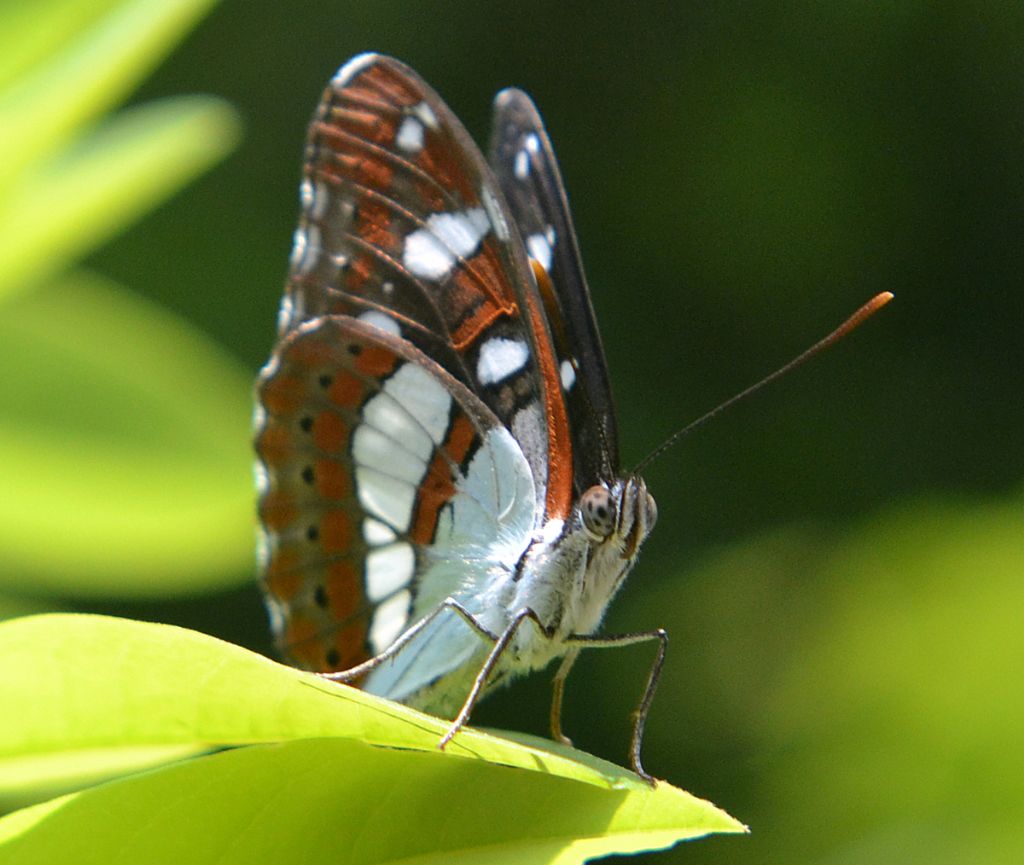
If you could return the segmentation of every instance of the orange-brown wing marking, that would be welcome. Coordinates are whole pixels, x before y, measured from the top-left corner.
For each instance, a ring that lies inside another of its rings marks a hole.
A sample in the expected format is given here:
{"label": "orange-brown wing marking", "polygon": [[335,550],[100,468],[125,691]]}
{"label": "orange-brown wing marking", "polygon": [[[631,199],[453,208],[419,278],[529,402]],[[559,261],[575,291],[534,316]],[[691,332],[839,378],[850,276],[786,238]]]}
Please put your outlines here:
{"label": "orange-brown wing marking", "polygon": [[[435,280],[418,277],[403,265],[403,246],[413,233],[431,231],[429,219],[434,215],[463,213],[483,207],[480,193],[485,184],[494,186],[480,156],[457,120],[432,91],[409,70],[383,57],[345,71],[328,87],[309,132],[306,175],[329,201],[317,203],[305,216],[318,226],[319,256],[336,262],[337,268],[305,266],[291,280],[299,291],[313,294],[301,306],[308,316],[325,312],[354,315],[365,309],[384,310],[408,328],[407,338],[462,378],[446,357],[434,354],[441,343],[460,353],[467,351],[487,328],[503,317],[514,319],[519,313],[514,279],[522,278],[508,250],[489,232],[472,255],[457,258],[450,272]],[[412,152],[398,145],[399,131],[406,120],[418,124],[422,144]]]}
{"label": "orange-brown wing marking", "polygon": [[[372,654],[375,614],[385,599],[404,595],[412,599],[418,585],[412,563],[395,584],[370,565],[373,551],[389,544],[408,545],[417,559],[433,541],[442,509],[456,495],[456,484],[486,430],[500,425],[498,419],[464,387],[407,342],[348,316],[315,319],[286,336],[262,375],[259,390],[264,413],[257,432],[257,451],[266,476],[258,506],[265,539],[264,582],[283,651],[298,664],[320,670],[351,668]],[[400,432],[381,427],[381,416],[390,412],[409,431],[434,443],[431,451],[403,450]],[[404,513],[392,485],[407,484],[409,508]],[[409,459],[418,453],[423,477],[409,477]],[[393,451],[379,451],[373,443],[393,436]],[[431,402],[409,381],[430,384]],[[393,454],[397,473],[388,475]]]}
{"label": "orange-brown wing marking", "polygon": [[349,448],[363,402],[380,388],[380,380],[393,372],[399,359],[395,352],[379,345],[332,339],[336,331],[321,333],[314,326],[308,334],[300,330],[284,341],[261,379],[259,391],[265,416],[255,444],[266,474],[266,486],[260,498],[259,513],[266,537],[264,588],[286,622],[277,637],[291,659],[308,668],[323,670],[347,668],[366,659],[369,606],[361,585],[366,549],[357,529],[364,515],[356,497]]}
{"label": "orange-brown wing marking", "polygon": [[[563,518],[570,512],[573,502],[573,476],[572,447],[567,413],[563,396],[557,362],[549,338],[549,332],[544,323],[543,312],[536,297],[528,293],[529,315],[534,324],[536,358],[543,385],[549,441],[546,501],[546,512],[549,517]],[[546,276],[541,265],[530,259],[536,273],[539,269],[538,282]]]}
{"label": "orange-brown wing marking", "polygon": [[445,440],[432,458],[418,494],[416,515],[411,530],[412,539],[419,544],[428,544],[433,540],[441,508],[455,495],[453,468],[463,464],[471,448],[478,440],[478,433],[465,415],[456,415],[453,419]]}

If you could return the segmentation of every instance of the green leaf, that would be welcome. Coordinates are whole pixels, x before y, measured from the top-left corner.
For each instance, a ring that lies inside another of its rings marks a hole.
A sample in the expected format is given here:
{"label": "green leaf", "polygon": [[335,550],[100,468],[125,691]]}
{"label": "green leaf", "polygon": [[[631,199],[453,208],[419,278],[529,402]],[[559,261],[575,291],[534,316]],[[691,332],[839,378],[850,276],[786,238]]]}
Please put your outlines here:
{"label": "green leaf", "polygon": [[[55,35],[63,33],[63,38],[42,38],[14,63],[8,74],[18,71],[25,73],[0,94],[0,114],[4,131],[0,152],[0,188],[34,161],[52,153],[85,124],[112,108],[152,69],[211,5],[214,0],[126,0],[98,17],[83,10],[94,0],[79,0],[75,3],[45,4],[38,22],[18,15],[12,25],[15,34],[42,27],[57,18],[80,23],[81,31],[69,33],[67,25],[56,25]],[[35,14],[37,3],[21,4]],[[38,61],[26,72],[29,57]]]}
{"label": "green leaf", "polygon": [[[119,748],[194,745],[209,747],[246,744],[310,737],[342,736],[389,747],[433,751],[448,726],[442,721],[352,688],[339,686],[216,639],[176,627],[101,616],[73,614],[46,614],[0,623],[0,692],[21,710],[0,716],[0,762],[54,754],[111,752]],[[605,786],[640,784],[630,772],[605,765],[587,767],[564,757],[469,730],[450,743],[449,752],[527,768],[543,767],[548,772]]]}
{"label": "green leaf", "polygon": [[0,0],[0,20],[4,21],[0,33],[0,87],[5,87],[17,77],[25,74],[35,66],[44,62],[109,11],[119,0],[37,0],[30,4],[14,0]]}
{"label": "green leaf", "polygon": [[0,496],[0,582],[35,593],[153,595],[217,587],[245,576],[252,568],[253,532],[250,436],[251,374],[199,332],[175,316],[95,275],[79,274],[9,305],[0,322],[0,404],[0,458],[3,464],[4,495]]}
{"label": "green leaf", "polygon": [[206,746],[156,746],[151,747],[99,749],[71,753],[59,752],[43,756],[36,755],[21,759],[13,757],[5,759],[0,766],[0,814],[9,811],[46,800],[56,796],[151,767],[155,767],[209,751]]}
{"label": "green leaf", "polygon": [[47,612],[53,612],[55,608],[53,604],[44,604],[37,601],[19,597],[0,595],[0,620]]}
{"label": "green leaf", "polygon": [[660,848],[713,831],[738,831],[739,827],[708,807],[695,809],[686,795],[669,787],[609,790],[538,772],[524,772],[477,761],[452,759],[436,752],[400,753],[341,739],[313,739],[272,746],[258,746],[227,752],[117,782],[12,815],[0,822],[0,855],[21,862],[60,862],[233,863],[273,862],[282,865],[316,862],[377,863],[450,863],[456,862],[572,863],[596,856]]}
{"label": "green leaf", "polygon": [[82,826],[91,825],[88,860],[229,862],[390,861],[409,859],[459,861],[576,862],[590,856],[657,848],[712,832],[741,832],[744,827],[712,805],[661,782],[653,789],[626,771],[573,751],[575,759],[473,730],[462,731],[442,755],[436,747],[446,723],[351,688],[335,685],[201,634],[172,627],[93,616],[53,614],[0,624],[0,691],[19,711],[0,715],[0,778],[14,766],[22,784],[35,759],[45,770],[56,753],[73,762],[89,754],[95,769],[102,756],[139,748],[208,747],[293,741],[288,745],[245,748],[138,775],[16,813],[0,822],[0,855],[28,862],[64,861],[69,843],[81,844]]}
{"label": "green leaf", "polygon": [[240,130],[233,110],[220,100],[206,97],[181,97],[122,112],[55,160],[37,165],[23,174],[0,203],[0,296],[56,271],[111,236],[221,159],[235,145]]}

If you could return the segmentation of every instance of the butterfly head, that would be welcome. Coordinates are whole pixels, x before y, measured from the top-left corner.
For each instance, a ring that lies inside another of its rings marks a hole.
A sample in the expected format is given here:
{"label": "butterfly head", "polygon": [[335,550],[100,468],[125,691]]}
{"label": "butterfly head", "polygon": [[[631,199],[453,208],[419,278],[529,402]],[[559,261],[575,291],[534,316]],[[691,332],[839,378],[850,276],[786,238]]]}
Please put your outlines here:
{"label": "butterfly head", "polygon": [[579,500],[578,507],[581,523],[584,531],[593,544],[612,547],[622,559],[632,560],[657,520],[657,507],[642,478],[634,475],[614,481],[610,484],[597,484],[584,491]]}
{"label": "butterfly head", "polygon": [[657,508],[642,479],[634,474],[608,482],[596,484],[586,489],[577,500],[575,529],[569,536],[587,545],[585,573],[579,584],[580,593],[562,624],[574,633],[589,634],[596,630],[611,600],[620,588],[635,563],[639,549],[656,522]]}

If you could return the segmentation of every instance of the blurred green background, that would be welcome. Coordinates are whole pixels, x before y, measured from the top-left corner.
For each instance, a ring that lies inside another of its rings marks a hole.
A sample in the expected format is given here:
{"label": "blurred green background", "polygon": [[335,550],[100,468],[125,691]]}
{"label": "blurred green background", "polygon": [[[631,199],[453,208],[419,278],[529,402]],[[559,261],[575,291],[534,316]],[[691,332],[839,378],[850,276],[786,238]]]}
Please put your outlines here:
{"label": "blurred green background", "polygon": [[[248,386],[270,350],[295,215],[304,129],[325,82],[350,55],[372,49],[396,55],[419,71],[484,143],[493,93],[510,84],[529,90],[544,113],[569,190],[618,403],[624,462],[629,467],[671,432],[799,352],[877,291],[894,290],[897,300],[846,342],[679,445],[646,473],[661,515],[638,567],[606,621],[609,632],[666,627],[673,642],[645,742],[647,769],[715,802],[752,826],[751,837],[706,839],[658,856],[660,862],[921,863],[1024,862],[1024,397],[1022,266],[1024,90],[1024,5],[999,2],[868,4],[730,2],[655,4],[241,2],[221,3],[130,97],[140,105],[187,93],[216,94],[238,110],[244,135],[232,156],[87,256],[69,277],[63,259],[17,286],[3,302],[0,468],[0,610],[87,609],[187,625],[269,653],[269,635],[253,575]],[[649,657],[642,647],[583,659],[569,683],[565,726],[580,747],[621,760]],[[544,733],[549,689],[544,675],[489,698],[476,722]],[[225,153],[234,134],[227,114],[220,129]]]}

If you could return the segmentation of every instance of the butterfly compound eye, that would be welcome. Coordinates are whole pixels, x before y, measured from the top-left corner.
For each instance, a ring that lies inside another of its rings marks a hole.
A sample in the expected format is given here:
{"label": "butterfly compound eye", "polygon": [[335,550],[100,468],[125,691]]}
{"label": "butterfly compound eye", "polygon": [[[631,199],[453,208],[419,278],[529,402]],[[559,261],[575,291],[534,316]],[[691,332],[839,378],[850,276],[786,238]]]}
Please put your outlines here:
{"label": "butterfly compound eye", "polygon": [[583,494],[580,501],[580,508],[584,526],[588,533],[596,539],[604,539],[611,535],[615,527],[617,515],[617,508],[611,493],[607,488],[601,485],[595,485],[586,490]]}

